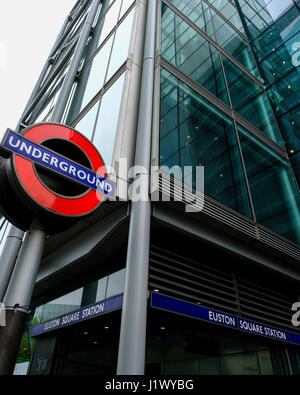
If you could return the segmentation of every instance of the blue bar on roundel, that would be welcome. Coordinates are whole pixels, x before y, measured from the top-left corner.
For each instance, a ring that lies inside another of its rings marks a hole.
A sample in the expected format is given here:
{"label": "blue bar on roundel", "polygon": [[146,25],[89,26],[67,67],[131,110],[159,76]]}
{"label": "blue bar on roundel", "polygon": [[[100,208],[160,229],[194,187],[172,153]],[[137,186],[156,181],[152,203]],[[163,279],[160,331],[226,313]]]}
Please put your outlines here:
{"label": "blue bar on roundel", "polygon": [[2,147],[46,168],[93,189],[100,193],[109,196],[114,196],[115,191],[115,187],[114,183],[91,170],[52,151],[21,136],[19,134],[9,130],[3,140]]}

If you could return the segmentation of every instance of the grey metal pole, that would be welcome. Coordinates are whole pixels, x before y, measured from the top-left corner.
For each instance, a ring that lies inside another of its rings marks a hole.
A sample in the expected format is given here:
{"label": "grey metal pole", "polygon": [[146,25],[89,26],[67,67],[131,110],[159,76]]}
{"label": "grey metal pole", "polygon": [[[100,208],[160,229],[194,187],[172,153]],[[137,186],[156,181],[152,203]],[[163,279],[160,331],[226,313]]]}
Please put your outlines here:
{"label": "grey metal pole", "polygon": [[69,97],[81,60],[83,56],[87,41],[91,32],[91,30],[97,11],[101,1],[99,0],[93,0],[90,11],[88,15],[87,19],[84,25],[79,39],[67,74],[64,80],[62,88],[55,107],[52,114],[51,119],[52,122],[57,122],[62,119],[65,109],[65,104]]}
{"label": "grey metal pole", "polygon": [[21,246],[23,237],[24,236],[24,232],[12,225],[10,225],[10,229],[6,241],[6,243],[3,249],[2,253],[0,257],[0,301],[3,301],[4,296],[13,270],[17,255]]}
{"label": "grey metal pole", "polygon": [[13,274],[4,298],[4,303],[7,309],[15,308],[15,306],[26,311],[28,310],[40,262],[44,247],[45,239],[45,233],[40,225],[34,221],[29,231],[28,230],[21,248]]}
{"label": "grey metal pole", "polygon": [[[6,313],[6,326],[0,328],[0,374],[12,374],[25,323],[28,316],[28,311],[44,247],[45,239],[45,233],[36,219],[26,235],[13,271],[13,273],[4,298],[4,302]],[[101,0],[94,0],[91,7],[88,17],[75,50],[72,61],[66,76],[52,115],[51,122],[60,122],[69,97],[84,50],[100,1]]]}
{"label": "grey metal pole", "polygon": [[34,222],[32,227],[26,234],[25,239],[20,251],[11,280],[8,287],[4,300],[6,315],[6,326],[0,328],[0,375],[8,375],[13,373],[19,346],[28,314],[30,302],[37,273],[44,248],[45,236],[45,232]]}
{"label": "grey metal pole", "polygon": [[149,180],[151,157],[152,119],[155,52],[157,0],[148,0],[143,66],[140,99],[135,162],[135,166],[141,166],[146,169],[146,174],[140,173],[137,177],[137,182],[140,182],[141,188],[146,191],[145,201],[132,201],[131,210],[127,256],[126,275],[120,334],[117,375],[144,375],[145,361],[147,306],[149,259],[151,204],[149,197]]}

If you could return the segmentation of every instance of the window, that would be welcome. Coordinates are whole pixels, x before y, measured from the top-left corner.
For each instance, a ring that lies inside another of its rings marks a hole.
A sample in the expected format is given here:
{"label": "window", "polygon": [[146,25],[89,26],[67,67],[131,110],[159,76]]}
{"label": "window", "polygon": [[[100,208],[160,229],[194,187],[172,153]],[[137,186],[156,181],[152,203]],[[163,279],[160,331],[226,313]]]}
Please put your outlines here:
{"label": "window", "polygon": [[81,288],[76,290],[58,298],[36,309],[35,316],[34,314],[33,321],[36,317],[40,322],[46,321],[58,316],[63,315],[76,310],[80,308],[83,291],[83,288]]}
{"label": "window", "polygon": [[[205,174],[205,193],[226,205],[250,217],[251,213],[243,171],[234,129],[233,122],[212,106],[208,104],[205,100],[166,71],[162,69],[161,78],[161,103],[160,126],[160,166],[181,166],[204,166]],[[190,182],[184,179],[185,182]]]}
{"label": "window", "polygon": [[[78,93],[75,94],[75,98],[78,95],[83,94],[83,96],[80,111],[84,108],[89,101],[99,92],[103,85],[105,81],[106,72],[109,60],[109,58],[113,41],[113,37],[111,37],[105,44],[97,54],[90,64],[85,68],[80,79],[82,80],[78,89]],[[80,91],[80,87],[84,90],[84,94]]]}
{"label": "window", "polygon": [[278,116],[292,109],[296,104],[300,103],[300,77],[299,73],[300,71],[299,67],[291,72],[289,74],[272,85],[269,92],[269,95],[275,109],[275,114]]}
{"label": "window", "polygon": [[264,91],[229,60],[223,55],[223,61],[233,108],[240,114],[270,138],[278,144],[282,146],[282,142],[271,108],[270,104]]}
{"label": "window", "polygon": [[124,79],[124,72],[113,85],[109,89],[103,96],[100,106],[100,109],[93,139],[93,143],[100,152],[106,166],[111,166],[114,145],[115,137],[119,116],[122,94]]}
{"label": "window", "polygon": [[80,121],[76,124],[75,129],[82,133],[84,136],[91,140],[93,132],[97,114],[97,111],[99,106],[99,102],[97,102],[84,116]]}
{"label": "window", "polygon": [[296,242],[300,243],[300,230],[299,226],[300,220],[300,200],[298,191],[288,163],[278,155],[243,129],[239,128],[242,149],[253,202],[256,215],[257,221],[276,232]]}
{"label": "window", "polygon": [[228,24],[219,16],[212,10],[214,24],[216,31],[217,40],[218,44],[254,75],[255,77],[260,78],[260,76],[253,56],[248,43]]}
{"label": "window", "polygon": [[242,33],[245,34],[245,33],[240,17],[236,8],[236,7],[227,0],[210,0],[210,3],[228,20]]}
{"label": "window", "polygon": [[[274,51],[273,51],[261,62],[261,66],[264,77],[268,84],[272,84],[273,83],[291,71],[295,68],[295,60],[293,57],[294,52],[293,49],[297,47],[292,44],[300,42],[300,32],[299,34]],[[300,71],[298,67],[298,79]]]}
{"label": "window", "polygon": [[108,280],[107,290],[106,297],[107,299],[122,293],[124,292],[125,282],[125,277],[126,269],[123,269],[119,271],[109,275]]}
{"label": "window", "polygon": [[[169,61],[216,96],[228,104],[228,99],[218,51],[184,21],[167,8],[163,11],[162,26],[162,55]],[[170,17],[174,20],[170,23]]]}
{"label": "window", "polygon": [[96,54],[85,67],[82,72],[75,91],[67,118],[67,123],[70,124],[86,106],[101,90],[108,81],[113,75],[127,60],[134,14],[134,9],[129,14],[117,29],[115,33],[111,35]]}
{"label": "window", "polygon": [[127,59],[128,55],[132,26],[133,18],[134,14],[134,10],[130,12],[130,13],[118,28],[115,36],[115,40],[113,46],[110,62],[106,79],[107,82],[111,77]]}
{"label": "window", "polygon": [[101,301],[105,299],[106,296],[107,284],[108,277],[107,276],[103,278],[102,278],[99,280],[98,281],[96,297],[95,302]]}
{"label": "window", "polygon": [[134,0],[123,0],[121,10],[119,19],[123,18],[122,17],[134,2]]}
{"label": "window", "polygon": [[[121,3],[122,0],[116,0],[110,7],[108,10],[104,15],[100,14],[99,22],[97,24],[94,34],[95,40],[98,40],[97,46],[95,47],[99,47],[118,22],[118,19]],[[106,6],[104,3],[104,7]]]}
{"label": "window", "polygon": [[[210,37],[214,39],[214,32],[211,17],[210,9],[206,3],[201,0],[197,0],[185,2],[181,0],[170,0],[170,4],[171,3],[180,11],[187,17],[198,27],[202,30]],[[163,14],[166,10],[166,7],[163,7]]]}

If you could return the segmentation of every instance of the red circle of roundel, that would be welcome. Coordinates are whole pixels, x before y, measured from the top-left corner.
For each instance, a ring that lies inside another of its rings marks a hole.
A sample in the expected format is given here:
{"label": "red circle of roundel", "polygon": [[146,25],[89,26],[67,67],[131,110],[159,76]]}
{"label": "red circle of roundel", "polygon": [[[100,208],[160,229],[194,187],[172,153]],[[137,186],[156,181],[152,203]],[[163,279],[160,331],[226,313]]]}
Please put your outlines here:
{"label": "red circle of roundel", "polygon": [[[33,162],[14,153],[14,166],[21,185],[27,194],[37,203],[41,206],[57,214],[74,217],[85,215],[96,209],[104,197],[92,189],[84,195],[77,198],[69,197],[63,197],[46,188],[37,176],[35,171]],[[103,176],[106,176],[104,163],[100,155],[96,149],[87,138],[78,132],[66,126],[57,124],[39,124],[26,131],[23,136],[32,141],[39,144],[48,139],[53,138],[60,138],[72,142],[82,149],[89,159],[92,166],[92,170]]]}

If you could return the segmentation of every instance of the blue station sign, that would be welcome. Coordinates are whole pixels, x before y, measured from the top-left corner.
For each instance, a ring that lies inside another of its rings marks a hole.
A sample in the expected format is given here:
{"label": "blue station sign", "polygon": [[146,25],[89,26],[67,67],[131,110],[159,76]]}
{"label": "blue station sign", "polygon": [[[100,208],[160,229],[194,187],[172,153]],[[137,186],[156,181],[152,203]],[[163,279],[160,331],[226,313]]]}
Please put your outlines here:
{"label": "blue station sign", "polygon": [[31,333],[32,337],[61,328],[84,321],[88,319],[94,318],[104,314],[121,308],[123,301],[123,294],[115,297],[77,310],[61,316],[52,319],[37,325],[32,328]]}
{"label": "blue station sign", "polygon": [[157,293],[151,293],[151,306],[163,310],[202,320],[208,322],[239,330],[245,332],[266,337],[271,339],[300,345],[300,334],[293,333],[288,331],[252,321],[233,315],[221,312],[188,302]]}

